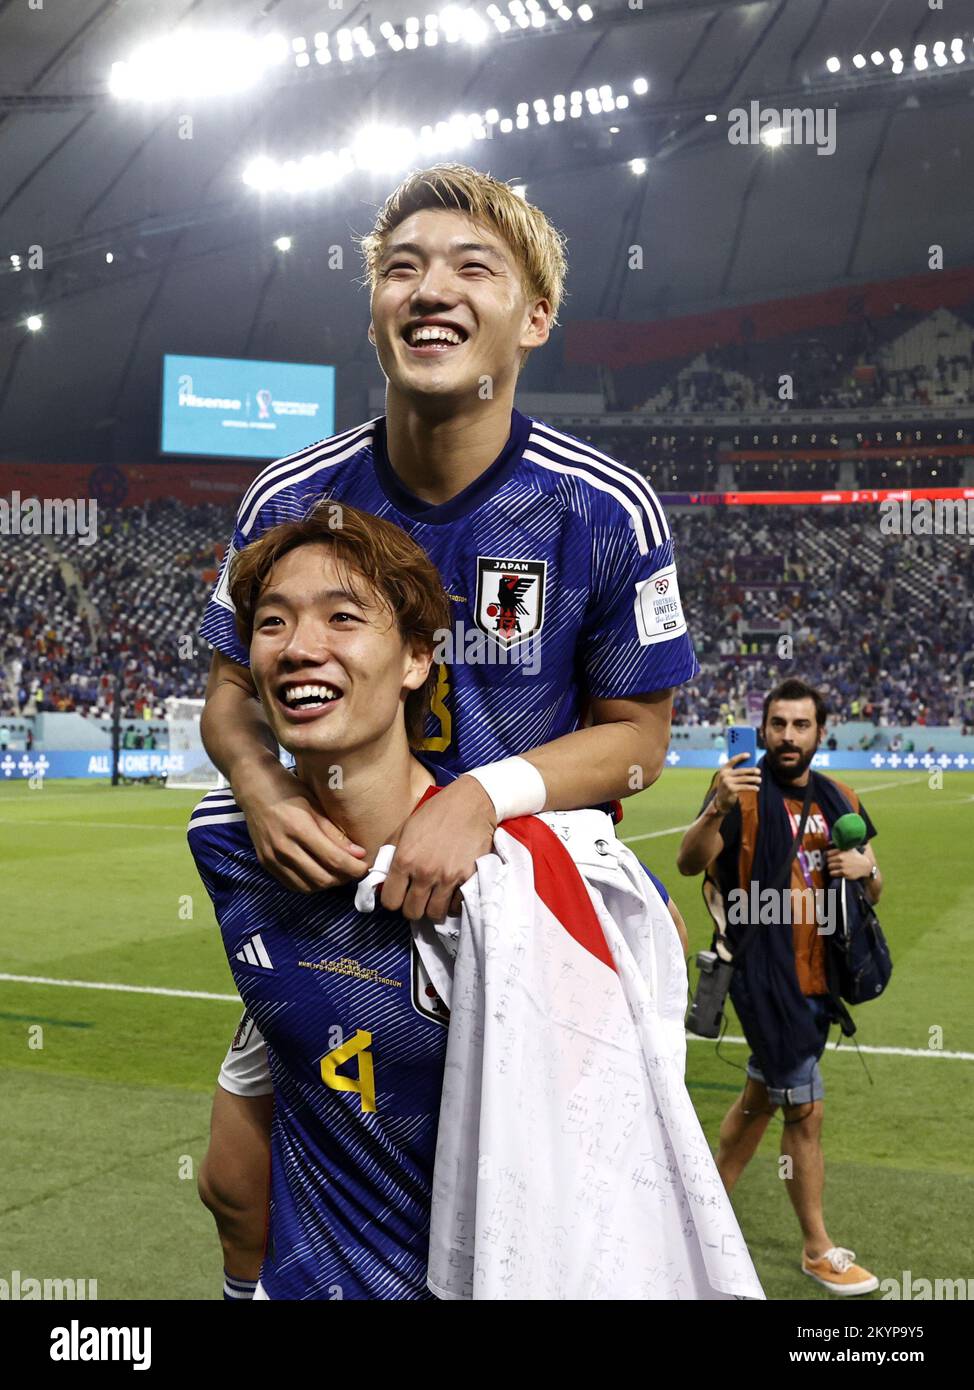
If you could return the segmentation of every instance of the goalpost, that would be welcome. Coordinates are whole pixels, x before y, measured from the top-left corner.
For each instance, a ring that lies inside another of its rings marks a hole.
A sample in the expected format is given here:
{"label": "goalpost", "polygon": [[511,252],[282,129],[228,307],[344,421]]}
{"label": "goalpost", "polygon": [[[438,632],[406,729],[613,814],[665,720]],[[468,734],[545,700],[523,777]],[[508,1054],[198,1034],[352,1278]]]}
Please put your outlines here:
{"label": "goalpost", "polygon": [[199,726],[205,700],[170,697],[165,700],[168,737],[165,784],[166,788],[209,790],[228,786],[227,781],[209,759],[203,746]]}

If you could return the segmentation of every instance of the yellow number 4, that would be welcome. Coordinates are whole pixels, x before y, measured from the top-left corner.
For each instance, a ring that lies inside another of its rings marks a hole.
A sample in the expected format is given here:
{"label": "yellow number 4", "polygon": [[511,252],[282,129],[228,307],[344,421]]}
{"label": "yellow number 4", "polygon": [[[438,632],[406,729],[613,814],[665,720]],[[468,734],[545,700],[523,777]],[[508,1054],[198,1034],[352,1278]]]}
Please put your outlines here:
{"label": "yellow number 4", "polygon": [[[368,1050],[372,1041],[372,1033],[359,1028],[352,1038],[323,1056],[320,1063],[322,1080],[329,1087],[337,1091],[354,1092],[360,1095],[362,1112],[376,1112],[374,1066],[372,1054]],[[337,1068],[354,1056],[358,1056],[358,1078],[337,1075]]]}

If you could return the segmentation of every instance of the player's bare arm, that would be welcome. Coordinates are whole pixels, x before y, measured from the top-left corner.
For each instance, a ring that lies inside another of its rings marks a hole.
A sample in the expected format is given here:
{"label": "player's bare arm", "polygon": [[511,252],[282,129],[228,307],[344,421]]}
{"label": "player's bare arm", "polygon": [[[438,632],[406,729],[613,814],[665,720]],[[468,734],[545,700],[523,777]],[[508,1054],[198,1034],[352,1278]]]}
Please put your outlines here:
{"label": "player's bare arm", "polygon": [[264,716],[249,670],[215,649],[205,694],[206,702],[200,725],[204,745],[213,762],[229,781],[243,812],[261,864],[287,887],[295,891],[314,892],[365,873],[365,850],[352,842],[315,805],[303,783],[280,765],[275,739]]}
{"label": "player's bare arm", "polygon": [[[668,689],[625,699],[591,701],[592,726],[568,734],[522,755],[542,776],[547,794],[543,809],[549,811],[578,809],[627,796],[654,783],[662,770],[669,740],[673,692]],[[395,857],[381,894],[382,905],[415,921],[424,916],[440,922],[448,911],[456,889],[474,873],[476,859],[490,851],[497,819],[491,798],[477,779],[463,775],[414,813],[400,829]]]}

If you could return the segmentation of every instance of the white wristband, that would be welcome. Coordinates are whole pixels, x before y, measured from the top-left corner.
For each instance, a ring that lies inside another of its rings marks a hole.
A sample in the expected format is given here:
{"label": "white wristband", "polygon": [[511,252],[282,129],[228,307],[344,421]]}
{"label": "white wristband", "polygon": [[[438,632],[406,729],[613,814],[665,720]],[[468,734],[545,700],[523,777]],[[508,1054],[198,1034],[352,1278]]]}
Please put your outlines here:
{"label": "white wristband", "polygon": [[520,816],[536,814],[544,810],[548,792],[541,774],[532,764],[522,757],[512,757],[468,771],[467,775],[479,781],[494,805],[498,824],[505,820]]}

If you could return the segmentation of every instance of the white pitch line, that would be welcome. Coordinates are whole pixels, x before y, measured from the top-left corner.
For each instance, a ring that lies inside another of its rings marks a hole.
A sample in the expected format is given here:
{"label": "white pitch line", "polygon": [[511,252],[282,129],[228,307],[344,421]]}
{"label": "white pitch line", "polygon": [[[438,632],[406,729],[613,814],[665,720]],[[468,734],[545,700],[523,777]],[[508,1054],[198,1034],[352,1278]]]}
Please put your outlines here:
{"label": "white pitch line", "polygon": [[[683,832],[690,828],[689,825],[683,825],[653,832],[649,832],[631,837],[621,837],[621,842],[625,844],[631,844],[642,840],[656,838]],[[899,786],[900,787],[909,786],[926,779],[921,778],[914,778],[910,781],[899,780],[876,785],[872,787],[857,789],[857,795],[863,794]]]}
{"label": "white pitch line", "polygon": [[[79,988],[183,998],[191,998],[241,1004],[239,996],[235,995],[157,987],[129,985],[119,983],[72,980],[0,973],[0,981],[19,983]],[[860,1045],[857,1051],[874,1055],[889,1055],[974,1061],[974,1053],[868,1045]],[[718,1041],[733,1045],[748,1046],[745,1038],[727,1034]],[[828,1050],[853,1055],[857,1049],[853,1046],[843,1046],[829,1042]],[[717,1041],[686,1033],[687,1041],[706,1042]]]}
{"label": "white pitch line", "polygon": [[[827,1050],[842,1054],[855,1055],[857,1051],[873,1055],[888,1055],[929,1058],[939,1058],[974,1061],[974,1052],[947,1051],[931,1049],[918,1049],[860,1044],[857,1049],[854,1044],[840,1045],[836,1043],[827,1043]],[[719,1042],[735,1045],[749,1046],[745,1038],[728,1035],[718,1040],[699,1037],[688,1032],[686,1036],[688,1041],[705,1042]]]}
{"label": "white pitch line", "polygon": [[20,825],[41,825],[53,828],[67,825],[89,829],[112,828],[112,829],[153,831],[160,830],[173,830],[184,832],[187,827],[167,825],[143,825],[135,823],[123,823],[58,819],[33,819],[17,817],[12,819],[8,818],[0,818],[0,823],[16,827]]}
{"label": "white pitch line", "polygon": [[97,982],[45,977],[25,976],[0,972],[0,981],[18,983],[77,988],[208,1000],[241,1004],[240,998],[236,995],[158,987],[141,986],[107,982]]}

